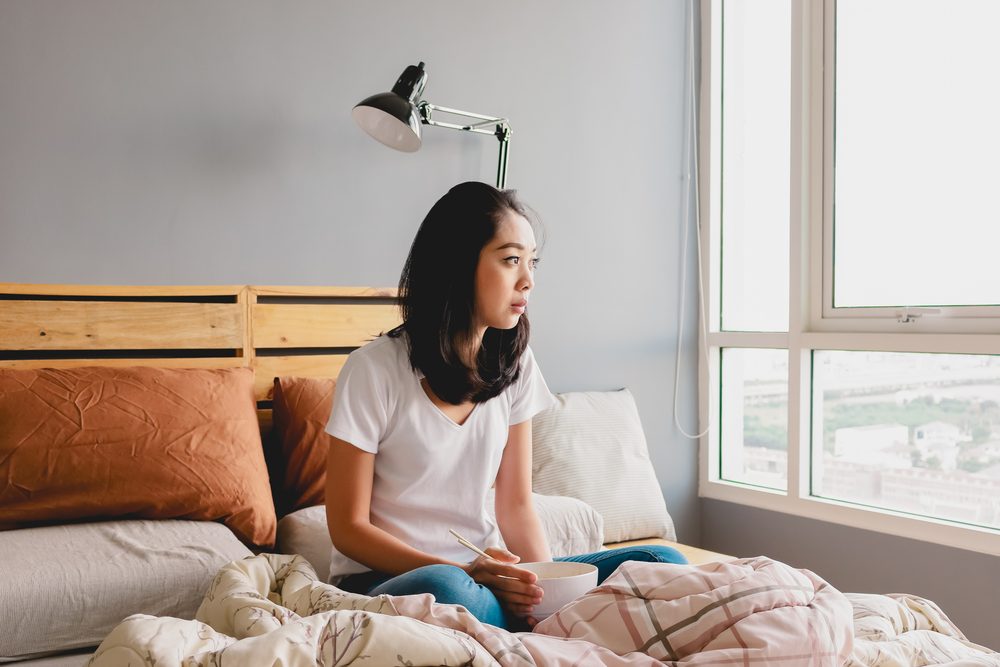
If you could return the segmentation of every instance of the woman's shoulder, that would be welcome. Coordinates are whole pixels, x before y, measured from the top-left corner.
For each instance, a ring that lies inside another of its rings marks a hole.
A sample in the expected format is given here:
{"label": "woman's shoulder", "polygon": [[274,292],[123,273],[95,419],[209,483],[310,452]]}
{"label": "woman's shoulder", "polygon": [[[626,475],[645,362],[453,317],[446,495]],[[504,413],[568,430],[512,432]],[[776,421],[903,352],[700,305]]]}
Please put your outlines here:
{"label": "woman's shoulder", "polygon": [[510,395],[515,395],[521,392],[525,384],[529,382],[537,371],[537,365],[531,346],[527,344],[518,359],[518,370],[516,378],[503,390]]}
{"label": "woman's shoulder", "polygon": [[527,368],[529,370],[537,364],[534,353],[530,345],[527,343],[518,360],[522,372]]}

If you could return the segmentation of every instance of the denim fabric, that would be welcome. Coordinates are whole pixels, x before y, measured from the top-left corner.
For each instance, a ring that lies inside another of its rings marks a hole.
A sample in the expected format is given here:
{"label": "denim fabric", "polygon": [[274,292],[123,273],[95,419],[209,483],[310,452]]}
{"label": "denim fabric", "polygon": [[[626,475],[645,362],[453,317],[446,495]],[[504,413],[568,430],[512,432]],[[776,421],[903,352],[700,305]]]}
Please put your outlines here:
{"label": "denim fabric", "polygon": [[[475,581],[462,569],[449,565],[430,565],[413,570],[394,577],[385,573],[371,572],[348,576],[338,585],[342,590],[374,596],[382,594],[403,595],[431,593],[439,603],[456,604],[462,605],[480,621],[509,630],[523,630],[527,628],[522,619],[509,616],[491,590]],[[674,548],[656,545],[650,545],[609,550],[574,556],[557,558],[553,560],[589,563],[598,567],[598,583],[602,582],[624,562],[631,561],[676,563],[683,564],[688,561]]]}
{"label": "denim fabric", "polygon": [[618,568],[623,562],[632,561],[686,564],[687,560],[680,552],[671,547],[656,545],[643,546],[615,549],[576,556],[564,557],[553,559],[559,561],[583,562],[595,565],[598,569],[598,583],[600,584]]}

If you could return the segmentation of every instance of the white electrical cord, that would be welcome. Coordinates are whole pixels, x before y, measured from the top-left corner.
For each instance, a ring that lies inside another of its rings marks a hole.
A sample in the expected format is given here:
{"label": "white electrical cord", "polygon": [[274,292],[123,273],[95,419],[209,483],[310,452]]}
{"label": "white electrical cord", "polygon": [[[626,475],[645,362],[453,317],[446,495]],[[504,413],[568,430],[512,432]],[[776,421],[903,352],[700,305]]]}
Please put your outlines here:
{"label": "white electrical cord", "polygon": [[[693,147],[698,129],[695,80],[694,49],[696,0],[692,0],[686,5],[689,9],[687,62],[688,68],[688,120],[685,141],[685,165],[687,169],[684,178],[684,210],[682,222],[684,226],[684,237],[681,252],[681,274],[674,386],[674,400],[673,409],[675,426],[688,439],[699,439],[708,433],[709,427],[696,434],[688,433],[680,423],[678,407],[680,391],[681,341],[684,328],[684,310],[689,232],[690,204],[693,172],[693,188],[697,194],[699,188],[698,173],[699,162],[697,152]],[[695,197],[695,217],[692,224],[696,226],[698,289],[698,299],[701,329],[699,330],[707,368],[708,358],[707,331],[704,300],[704,285],[702,269],[702,254],[699,198]]]}

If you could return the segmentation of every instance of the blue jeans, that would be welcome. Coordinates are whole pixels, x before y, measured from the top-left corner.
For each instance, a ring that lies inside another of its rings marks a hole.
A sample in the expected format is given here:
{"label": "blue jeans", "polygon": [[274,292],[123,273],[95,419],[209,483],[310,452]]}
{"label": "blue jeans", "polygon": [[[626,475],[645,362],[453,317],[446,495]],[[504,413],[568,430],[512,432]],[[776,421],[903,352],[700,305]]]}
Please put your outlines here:
{"label": "blue jeans", "polygon": [[[455,566],[438,564],[421,567],[396,576],[374,571],[345,577],[338,585],[341,590],[374,596],[383,594],[396,595],[407,595],[425,593],[433,594],[437,602],[462,605],[480,621],[505,629],[514,630],[526,630],[527,626],[522,619],[509,615],[489,588],[477,583],[463,570]],[[685,564],[687,560],[680,552],[670,547],[654,545],[609,550],[575,556],[557,558],[553,560],[589,563],[597,567],[599,585],[624,562],[633,561]]]}

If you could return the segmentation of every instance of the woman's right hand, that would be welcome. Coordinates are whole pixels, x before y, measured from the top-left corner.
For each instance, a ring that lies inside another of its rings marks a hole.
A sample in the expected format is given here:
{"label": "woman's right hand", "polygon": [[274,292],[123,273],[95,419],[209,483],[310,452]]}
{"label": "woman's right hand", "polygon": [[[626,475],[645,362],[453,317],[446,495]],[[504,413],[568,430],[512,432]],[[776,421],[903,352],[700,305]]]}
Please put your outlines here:
{"label": "woman's right hand", "polygon": [[487,586],[497,597],[503,606],[516,616],[529,617],[535,605],[541,602],[543,590],[535,584],[537,577],[535,573],[514,566],[521,558],[505,550],[495,547],[488,547],[484,550],[491,558],[480,556],[463,568],[477,583]]}

